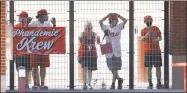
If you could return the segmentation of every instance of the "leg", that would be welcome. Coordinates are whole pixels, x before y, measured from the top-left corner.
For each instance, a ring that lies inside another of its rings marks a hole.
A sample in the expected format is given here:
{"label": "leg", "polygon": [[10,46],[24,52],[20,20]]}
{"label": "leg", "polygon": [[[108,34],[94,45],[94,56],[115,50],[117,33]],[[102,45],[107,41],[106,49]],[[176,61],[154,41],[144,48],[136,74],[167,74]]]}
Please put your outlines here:
{"label": "leg", "polygon": [[112,79],[112,84],[110,88],[111,89],[115,89],[116,76],[116,74],[115,70],[111,69],[110,70],[112,73],[113,78]]}
{"label": "leg", "polygon": [[121,64],[122,66],[121,61],[121,57],[117,57],[113,56],[112,58],[107,58],[107,65],[109,69],[112,73],[113,76],[111,88],[109,89],[115,89],[115,83],[117,78],[118,80],[118,88],[121,88],[122,86],[122,84],[123,80],[119,77],[118,70],[122,69],[121,68]]}
{"label": "leg", "polygon": [[28,84],[31,84],[32,79],[31,81],[32,74],[32,71],[31,69],[28,73]]}
{"label": "leg", "polygon": [[39,83],[39,76],[38,67],[33,67],[32,72],[33,79],[34,83],[33,89],[37,89],[38,88],[40,84]]}
{"label": "leg", "polygon": [[161,84],[161,68],[160,67],[156,67],[156,71],[157,83],[157,89],[160,89],[165,87],[163,86],[165,85]]}
{"label": "leg", "polygon": [[156,67],[156,71],[157,83],[157,87],[156,85],[157,89],[165,88],[164,87],[163,83],[162,85],[161,82],[161,73],[162,59],[160,54],[158,55],[154,55],[154,59],[155,57],[154,62],[154,66]]}
{"label": "leg", "polygon": [[160,84],[161,84],[161,68],[160,67],[156,67],[156,71],[157,83]]}
{"label": "leg", "polygon": [[38,86],[39,84],[39,78],[38,67],[33,67],[32,72],[33,79],[34,83],[34,86]]}
{"label": "leg", "polygon": [[148,74],[148,78],[149,86],[148,85],[147,89],[153,89],[152,78],[152,70],[153,64],[152,59],[153,61],[152,54],[145,54],[144,57],[144,65],[147,69]]}
{"label": "leg", "polygon": [[30,70],[26,70],[26,88],[29,88],[28,82],[29,80],[29,74]]}
{"label": "leg", "polygon": [[[118,74],[118,70],[114,69],[110,69],[110,71],[111,71],[113,76],[111,88],[109,89],[115,89],[115,85],[116,79],[121,80],[121,79]],[[121,84],[123,83],[119,84],[119,80],[118,82],[118,88],[122,86]]]}
{"label": "leg", "polygon": [[122,87],[123,79],[119,77],[118,70],[121,70],[122,64],[122,62],[121,57],[115,57],[115,55],[113,59],[114,63],[113,63],[115,66],[115,70],[114,68],[113,72],[115,75],[115,77],[118,81],[118,89],[122,89]]}
{"label": "leg", "polygon": [[123,79],[119,77],[118,70],[114,69],[112,71],[111,69],[113,76],[113,84],[111,85],[115,85],[116,78],[118,81],[118,89],[122,89],[122,87]]}
{"label": "leg", "polygon": [[93,89],[91,85],[92,75],[92,70],[88,70],[88,83],[89,89]]}
{"label": "leg", "polygon": [[40,66],[40,74],[41,82],[41,86],[45,86],[44,85],[46,73],[46,67],[42,66]]}
{"label": "leg", "polygon": [[115,69],[111,69],[110,71],[112,72],[113,78],[112,83],[116,84],[115,83],[117,78],[118,80],[120,78],[118,74],[118,71]]}
{"label": "leg", "polygon": [[46,71],[46,67],[49,67],[50,66],[50,62],[49,55],[39,55],[39,58],[40,62],[39,60],[40,64],[40,73],[41,83],[41,87],[39,88],[44,89],[48,89],[48,88],[45,84]]}
{"label": "leg", "polygon": [[152,67],[148,67],[147,69],[148,73],[148,80],[150,88],[152,89],[153,84],[152,83]]}
{"label": "leg", "polygon": [[83,69],[83,83],[86,84],[87,82],[87,71],[88,71],[86,67],[84,68]]}
{"label": "leg", "polygon": [[92,75],[92,70],[88,70],[88,84],[91,85]]}
{"label": "leg", "polygon": [[44,66],[40,66],[40,72],[41,84],[41,89],[48,89],[47,85],[46,87],[44,83],[45,81],[46,71],[46,67]]}
{"label": "leg", "polygon": [[88,69],[89,68],[85,67],[83,69],[83,80],[84,86],[83,84],[83,89],[87,89],[87,84],[88,80],[87,75],[88,77],[87,72],[88,74]]}

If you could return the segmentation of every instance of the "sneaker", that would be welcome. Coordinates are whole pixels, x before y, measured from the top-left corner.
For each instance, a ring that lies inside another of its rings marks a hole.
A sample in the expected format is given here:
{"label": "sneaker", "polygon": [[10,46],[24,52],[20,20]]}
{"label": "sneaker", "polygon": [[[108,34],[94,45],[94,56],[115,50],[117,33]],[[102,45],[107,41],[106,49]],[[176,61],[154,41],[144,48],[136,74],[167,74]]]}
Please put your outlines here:
{"label": "sneaker", "polygon": [[83,90],[89,89],[88,88],[88,87],[85,83],[83,86]]}
{"label": "sneaker", "polygon": [[119,78],[118,83],[118,89],[122,89],[123,79],[121,78]]}
{"label": "sneaker", "polygon": [[162,84],[157,84],[156,88],[159,89],[163,89],[164,87],[164,85]]}
{"label": "sneaker", "polygon": [[93,89],[91,85],[88,85],[88,89],[92,90]]}
{"label": "sneaker", "polygon": [[111,89],[115,89],[115,84],[112,84],[110,88]]}
{"label": "sneaker", "polygon": [[148,84],[150,85],[146,88],[149,89],[153,89],[153,84]]}
{"label": "sneaker", "polygon": [[32,90],[37,90],[41,87],[37,86],[34,86],[33,85]]}
{"label": "sneaker", "polygon": [[44,86],[40,86],[41,89],[44,90],[48,90],[48,87],[43,85]]}
{"label": "sneaker", "polygon": [[26,83],[25,88],[26,90],[30,90],[28,83],[27,85]]}

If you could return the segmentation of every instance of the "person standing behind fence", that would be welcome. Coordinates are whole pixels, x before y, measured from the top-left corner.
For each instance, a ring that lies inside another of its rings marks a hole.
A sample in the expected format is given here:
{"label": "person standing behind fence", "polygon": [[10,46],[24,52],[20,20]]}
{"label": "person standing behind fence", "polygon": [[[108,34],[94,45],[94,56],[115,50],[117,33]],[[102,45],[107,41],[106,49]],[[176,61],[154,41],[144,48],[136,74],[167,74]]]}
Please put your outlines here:
{"label": "person standing behind fence", "polygon": [[[83,71],[83,80],[84,86],[83,84],[83,89],[93,89],[91,85],[92,75],[92,71],[98,70],[97,69],[97,52],[95,44],[96,40],[98,45],[100,43],[100,39],[99,36],[96,35],[95,31],[94,33],[93,31],[91,22],[88,22],[88,20],[85,24],[84,29],[84,33],[83,31],[79,37],[80,45],[79,44],[78,56],[78,60],[81,65],[82,65]],[[96,38],[97,37],[97,40]]]}
{"label": "person standing behind fence", "polygon": [[[104,31],[105,35],[108,35],[104,38],[106,38],[106,42],[111,42],[113,51],[113,53],[108,53],[104,55],[106,55],[107,65],[109,69],[112,73],[113,77],[112,84],[110,88],[111,89],[115,89],[115,83],[117,78],[118,82],[118,89],[122,89],[122,87],[123,79],[119,77],[118,72],[118,70],[121,70],[122,63],[121,56],[121,47],[120,42],[121,36],[121,32],[124,28],[125,25],[127,21],[125,18],[120,15],[116,13],[111,13],[109,14],[102,19],[101,19],[99,23],[100,23],[101,29],[102,30]],[[108,17],[109,25],[107,25],[103,24],[103,20],[104,22]],[[119,24],[118,23],[118,18],[120,18],[123,22]]]}
{"label": "person standing behind fence", "polygon": [[[29,89],[28,80],[29,82],[29,72],[30,72],[32,68],[30,64],[30,55],[28,54],[24,54],[20,55],[14,55],[14,59],[16,64],[16,69],[18,70],[19,65],[20,66],[24,66],[26,69],[26,86],[25,84],[26,89]],[[32,18],[30,17],[29,16],[27,12],[23,11],[18,15],[19,17],[19,23],[14,26],[15,27],[19,27],[17,28],[21,27],[19,28],[26,27],[27,27],[30,22],[31,22]]]}
{"label": "person standing behind fence", "polygon": [[[50,62],[49,55],[45,54],[33,54],[31,57],[31,65],[33,68],[33,76],[34,84],[33,89],[41,88],[42,89],[48,89],[47,85],[46,87],[44,83],[45,81],[46,71],[46,67],[49,67],[50,66]],[[52,22],[48,21],[48,14],[50,14],[46,12],[48,11],[44,9],[42,9],[38,11],[37,14],[36,18],[39,20],[35,21],[34,21],[27,26],[30,27],[55,27],[56,25],[56,21],[54,17],[51,21]],[[40,66],[40,71],[41,83],[41,87],[40,85],[39,81],[40,83],[39,77],[38,66]]]}
{"label": "person standing behind fence", "polygon": [[144,54],[145,52],[144,59],[145,63],[144,64],[146,68],[147,66],[148,70],[148,78],[149,86],[146,88],[151,89],[153,89],[152,78],[152,70],[153,64],[155,68],[156,67],[157,84],[156,88],[157,87],[158,89],[163,88],[163,85],[161,83],[161,67],[162,65],[161,50],[159,45],[159,41],[163,40],[162,39],[161,33],[158,27],[156,26],[152,26],[153,19],[152,18],[150,15],[148,15],[144,17],[144,23],[148,26],[146,27],[141,30],[141,39],[144,43]]}

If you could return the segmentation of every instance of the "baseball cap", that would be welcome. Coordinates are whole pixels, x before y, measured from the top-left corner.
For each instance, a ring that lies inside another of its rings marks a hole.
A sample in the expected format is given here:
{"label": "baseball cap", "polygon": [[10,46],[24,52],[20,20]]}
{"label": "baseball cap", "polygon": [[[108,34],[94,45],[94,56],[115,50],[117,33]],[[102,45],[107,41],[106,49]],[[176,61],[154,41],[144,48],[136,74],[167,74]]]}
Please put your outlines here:
{"label": "baseball cap", "polygon": [[24,17],[28,17],[28,13],[24,11],[23,11],[18,15],[16,16]]}
{"label": "baseball cap", "polygon": [[144,17],[144,22],[147,21],[153,21],[152,17],[149,15],[148,15]]}
{"label": "baseball cap", "polygon": [[41,9],[37,12],[37,16],[35,17],[38,17],[40,15],[45,15],[49,14],[46,9]]}

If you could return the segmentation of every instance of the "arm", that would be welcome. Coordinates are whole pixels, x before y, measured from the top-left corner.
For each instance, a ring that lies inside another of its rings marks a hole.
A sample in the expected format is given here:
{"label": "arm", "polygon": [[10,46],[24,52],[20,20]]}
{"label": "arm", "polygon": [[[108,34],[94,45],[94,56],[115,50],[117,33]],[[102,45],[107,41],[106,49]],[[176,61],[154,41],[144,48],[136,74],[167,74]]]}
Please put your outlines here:
{"label": "arm", "polygon": [[125,23],[126,25],[127,19],[122,16],[118,14],[117,13],[118,17],[119,18],[123,21],[122,24],[124,28]]}
{"label": "arm", "polygon": [[109,14],[100,20],[99,23],[101,27],[102,31],[103,29],[103,24],[104,26],[103,22],[109,17],[111,13]]}
{"label": "arm", "polygon": [[94,34],[95,40],[97,44],[100,44],[100,38],[97,33],[94,32]]}
{"label": "arm", "polygon": [[142,36],[141,39],[143,42],[145,40],[151,35],[152,31],[151,27],[149,27],[148,30],[149,30],[147,34],[144,36],[145,35],[140,35]]}
{"label": "arm", "polygon": [[159,36],[158,39],[155,40],[158,42],[162,40],[162,36]]}
{"label": "arm", "polygon": [[83,41],[83,31],[79,37],[79,40],[81,44],[85,43]]}
{"label": "arm", "polygon": [[25,27],[30,27],[28,26],[29,24],[30,22],[31,24],[32,18],[30,17],[27,18],[27,24],[26,22]]}
{"label": "arm", "polygon": [[53,25],[53,27],[56,27],[56,20],[57,19],[53,18],[52,17],[51,22]]}
{"label": "arm", "polygon": [[151,32],[148,32],[145,36],[141,36],[141,40],[143,41],[147,39],[148,37],[148,35],[149,37]]}
{"label": "arm", "polygon": [[158,42],[162,40],[161,31],[160,32],[159,28],[157,28],[157,35],[158,35],[157,39],[154,40],[154,42]]}

